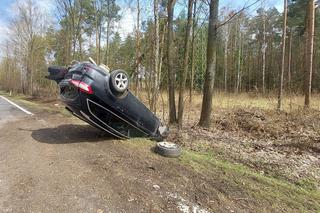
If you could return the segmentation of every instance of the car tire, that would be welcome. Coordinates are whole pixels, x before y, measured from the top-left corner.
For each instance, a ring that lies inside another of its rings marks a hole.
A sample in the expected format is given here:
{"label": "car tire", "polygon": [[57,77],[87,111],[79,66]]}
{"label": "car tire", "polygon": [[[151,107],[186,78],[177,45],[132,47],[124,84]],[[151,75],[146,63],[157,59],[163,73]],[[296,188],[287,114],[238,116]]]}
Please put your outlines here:
{"label": "car tire", "polygon": [[116,93],[116,95],[120,95],[124,93],[128,89],[129,85],[129,77],[127,73],[123,70],[115,70],[111,72],[110,77],[110,82],[111,88],[114,93]]}
{"label": "car tire", "polygon": [[181,154],[181,150],[180,146],[174,143],[168,142],[159,142],[156,144],[155,151],[155,152],[163,156],[168,157],[173,157],[171,158],[179,157]]}

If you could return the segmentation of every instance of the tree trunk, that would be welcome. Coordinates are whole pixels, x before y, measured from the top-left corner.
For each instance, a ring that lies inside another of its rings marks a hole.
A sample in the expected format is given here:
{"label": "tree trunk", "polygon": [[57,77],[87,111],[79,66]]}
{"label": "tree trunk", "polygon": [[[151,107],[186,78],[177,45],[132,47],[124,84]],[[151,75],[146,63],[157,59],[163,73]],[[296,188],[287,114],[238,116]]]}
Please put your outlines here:
{"label": "tree trunk", "polygon": [[262,54],[262,90],[264,95],[265,91],[265,78],[266,62],[266,50],[267,46],[266,41],[266,21],[265,12],[264,10],[263,19],[263,37]]}
{"label": "tree trunk", "polygon": [[233,52],[233,58],[232,60],[233,64],[232,68],[233,66],[233,73],[234,75],[232,76],[235,76],[233,80],[233,86],[234,86],[233,90],[234,92],[236,91],[237,83],[237,60],[238,54],[237,47],[239,42],[238,37],[239,32],[240,34],[240,26],[238,29],[237,24],[238,23],[235,23],[235,27],[234,27],[235,29],[233,45],[234,45],[232,50]]}
{"label": "tree trunk", "polygon": [[100,43],[101,39],[101,34],[99,24],[99,14],[98,16],[99,11],[98,6],[96,1],[92,2],[93,4],[95,16],[94,15],[95,19],[95,24],[94,28],[95,26],[96,38],[96,61],[98,65],[100,64],[101,60],[101,47]]}
{"label": "tree trunk", "polygon": [[310,99],[312,87],[312,81],[313,65],[313,61],[314,41],[315,19],[315,4],[314,0],[309,0],[307,12],[308,19],[307,17],[306,37],[306,66],[305,92],[305,107],[308,108],[310,107]]}
{"label": "tree trunk", "polygon": [[99,65],[100,57],[100,50],[99,37],[99,33],[97,28],[96,30],[96,61]]}
{"label": "tree trunk", "polygon": [[67,45],[66,50],[66,51],[65,62],[64,60],[65,64],[67,64],[71,62],[71,50],[72,36],[70,34],[70,28],[68,25],[67,30],[67,34],[66,38],[67,36],[66,47]]}
{"label": "tree trunk", "polygon": [[237,74],[236,92],[237,94],[239,91],[241,79],[241,67],[242,61],[241,63],[242,53],[242,33],[240,31],[240,25],[239,28],[239,42],[238,59]]}
{"label": "tree trunk", "polygon": [[152,93],[151,110],[154,112],[156,112],[156,105],[159,87],[158,89],[158,85],[159,65],[159,53],[160,45],[159,26],[159,4],[158,0],[154,0],[154,14],[155,30],[154,34],[155,38],[155,42],[154,47],[155,47],[154,54],[154,68],[152,78],[153,83],[152,87],[153,89]]}
{"label": "tree trunk", "polygon": [[108,67],[109,65],[109,50],[110,34],[110,29],[111,31],[110,27],[111,21],[110,18],[107,22],[107,26],[106,39],[106,46],[105,59],[105,63]]}
{"label": "tree trunk", "polygon": [[79,60],[82,61],[83,59],[83,55],[82,40],[82,36],[81,29],[79,34],[78,35],[79,52]]}
{"label": "tree trunk", "polygon": [[288,89],[290,94],[291,92],[291,76],[292,76],[291,72],[291,68],[292,54],[292,50],[293,34],[293,30],[291,28],[290,32],[290,35],[289,40],[290,38],[289,44],[289,48],[288,53],[289,51],[288,55],[289,53],[288,58]]}
{"label": "tree trunk", "polygon": [[228,51],[229,35],[229,26],[228,24],[225,26],[226,28],[225,40],[224,47],[224,91],[227,92],[228,88],[227,82],[228,76]]}
{"label": "tree trunk", "polygon": [[188,0],[188,17],[187,22],[185,39],[184,46],[185,51],[184,54],[184,58],[183,69],[181,70],[179,95],[178,114],[178,123],[181,128],[182,125],[183,114],[184,108],[184,97],[185,87],[188,69],[189,61],[189,56],[190,44],[189,46],[190,40],[190,34],[191,32],[192,18],[193,0]]}
{"label": "tree trunk", "polygon": [[[168,25],[164,24],[163,28],[163,32],[161,38],[161,42],[159,56],[160,54],[159,59],[159,63],[157,79],[157,84],[158,88],[157,93],[157,97],[162,93],[160,93],[160,89],[162,74],[163,55],[165,50],[164,49],[164,42],[166,30],[166,26]],[[161,97],[162,99],[162,94]],[[164,104],[163,107],[164,109]],[[164,115],[164,110],[163,113]]]}
{"label": "tree trunk", "polygon": [[173,44],[173,20],[174,6],[176,2],[176,0],[169,0],[168,3],[167,9],[168,15],[168,23],[167,44],[167,49],[168,69],[168,74],[169,80],[168,84],[169,100],[169,123],[176,123],[177,121],[176,114],[175,93],[175,73],[173,67],[173,56],[172,52],[174,47]]}
{"label": "tree trunk", "polygon": [[195,19],[196,17],[196,2],[198,1],[194,1],[193,15],[192,22],[192,32],[191,49],[191,53],[192,51],[191,58],[191,62],[190,79],[190,84],[189,93],[190,99],[189,97],[189,102],[192,103],[192,98],[194,83],[194,79],[195,61],[195,29],[197,25],[197,23]]}
{"label": "tree trunk", "polygon": [[139,86],[139,80],[140,62],[140,0],[137,0],[137,18],[136,35],[136,71],[135,69],[136,77],[136,82],[135,95],[138,96]]}
{"label": "tree trunk", "polygon": [[100,43],[101,35],[100,37],[101,33],[99,31],[99,27],[97,22],[96,25],[96,60],[97,64],[100,64],[101,56],[101,47]]}
{"label": "tree trunk", "polygon": [[284,15],[283,13],[284,19],[283,27],[282,42],[282,56],[281,71],[279,77],[278,100],[278,104],[277,109],[280,110],[281,110],[282,106],[283,86],[284,73],[285,65],[285,61],[286,43],[286,37],[287,19],[287,0],[284,0]]}
{"label": "tree trunk", "polygon": [[212,100],[213,96],[214,84],[216,68],[216,64],[217,42],[217,34],[218,16],[219,0],[211,0],[210,5],[210,9],[209,24],[208,31],[207,54],[207,67],[206,69],[203,96],[202,107],[199,125],[204,127],[208,127],[210,126],[212,106]]}

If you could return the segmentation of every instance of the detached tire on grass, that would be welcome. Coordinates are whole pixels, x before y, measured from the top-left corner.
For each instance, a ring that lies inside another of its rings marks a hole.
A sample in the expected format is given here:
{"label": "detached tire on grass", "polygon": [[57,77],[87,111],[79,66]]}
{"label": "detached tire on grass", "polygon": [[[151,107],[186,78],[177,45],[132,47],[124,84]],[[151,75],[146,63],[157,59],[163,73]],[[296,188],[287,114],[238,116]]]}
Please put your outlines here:
{"label": "detached tire on grass", "polygon": [[181,154],[181,149],[179,145],[169,142],[159,142],[156,144],[155,151],[155,152],[163,156],[168,157],[173,157],[171,158],[179,157]]}

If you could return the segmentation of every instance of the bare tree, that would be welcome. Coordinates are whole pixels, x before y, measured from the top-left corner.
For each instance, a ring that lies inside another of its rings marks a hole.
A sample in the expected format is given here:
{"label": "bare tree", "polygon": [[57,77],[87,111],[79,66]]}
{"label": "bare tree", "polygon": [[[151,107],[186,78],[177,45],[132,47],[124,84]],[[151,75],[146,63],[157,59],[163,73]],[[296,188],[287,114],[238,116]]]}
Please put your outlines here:
{"label": "bare tree", "polygon": [[154,43],[154,69],[152,73],[152,77],[153,85],[152,84],[151,110],[154,112],[156,112],[156,104],[158,96],[159,84],[159,77],[157,77],[161,74],[159,72],[161,71],[159,65],[160,67],[160,44],[159,25],[159,4],[158,0],[154,0],[154,16],[155,28],[154,35],[155,39]]}
{"label": "bare tree", "polygon": [[315,22],[315,1],[313,0],[309,0],[308,4],[307,13],[307,17],[306,38],[306,66],[305,93],[305,107],[309,108],[310,106],[310,100],[312,87],[312,83],[313,63],[314,43]]}
{"label": "bare tree", "polygon": [[141,54],[140,36],[140,0],[137,0],[137,16],[136,33],[136,71],[135,69],[136,77],[136,82],[135,95],[137,95],[138,97],[139,85],[139,74],[141,62]]}
{"label": "bare tree", "polygon": [[99,6],[97,1],[94,1],[93,4],[94,11],[95,15],[94,14],[95,19],[94,22],[95,22],[96,40],[96,60],[98,64],[100,64],[101,56],[101,36],[102,32],[101,29],[99,22],[100,20],[99,15],[100,17],[99,10]]}
{"label": "bare tree", "polygon": [[73,31],[74,33],[74,27],[72,24],[72,18],[70,15],[70,11],[71,11],[70,7],[72,6],[70,1],[66,0],[56,0],[56,4],[57,6],[56,10],[58,11],[60,17],[57,18],[60,19],[65,19],[63,25],[65,25],[65,29],[66,28],[64,33],[65,39],[63,42],[65,42],[65,52],[64,63],[66,64],[70,62],[72,57],[71,54],[72,44],[74,40]]}
{"label": "bare tree", "polygon": [[67,56],[66,63],[69,63],[71,59],[76,59],[77,57],[77,43],[78,45],[79,58],[81,61],[83,49],[82,48],[82,40],[84,17],[84,1],[78,0],[70,1],[72,0],[56,0],[57,5],[57,9],[60,13],[60,17],[61,21],[65,24],[66,29],[65,29],[67,41],[68,39],[66,50],[67,48]]}
{"label": "bare tree", "polygon": [[282,43],[282,58],[281,69],[279,77],[278,94],[278,104],[277,109],[280,110],[281,110],[282,106],[283,86],[284,75],[285,63],[286,43],[286,39],[287,21],[287,0],[284,0],[284,13],[283,15],[284,19],[283,26]]}
{"label": "bare tree", "polygon": [[235,92],[238,93],[240,89],[241,83],[241,73],[242,69],[241,71],[242,61],[242,46],[243,40],[241,31],[239,29],[239,34],[238,55],[237,73],[237,79],[236,88]]}
{"label": "bare tree", "polygon": [[184,108],[184,96],[186,80],[188,71],[189,63],[190,40],[191,29],[192,25],[192,14],[193,4],[193,0],[188,0],[188,15],[187,22],[185,39],[184,46],[184,57],[183,68],[181,71],[180,87],[179,92],[178,114],[178,123],[181,128],[182,125],[183,114]]}
{"label": "bare tree", "polygon": [[204,127],[208,127],[210,126],[212,106],[213,93],[216,68],[217,41],[217,36],[218,18],[219,0],[211,0],[210,3],[209,27],[208,30],[208,37],[207,48],[207,67],[206,69],[203,96],[202,107],[199,125]]}
{"label": "bare tree", "polygon": [[261,49],[262,53],[262,89],[263,95],[265,92],[265,80],[266,64],[266,52],[267,48],[266,37],[266,16],[264,8],[263,9],[263,38],[262,51]]}
{"label": "bare tree", "polygon": [[[104,15],[106,16],[106,19],[104,23],[106,26],[105,40],[106,42],[105,52],[104,61],[105,64],[108,65],[110,60],[109,57],[110,55],[109,50],[110,42],[110,38],[113,32],[113,27],[115,22],[119,20],[120,20],[121,16],[119,15],[120,7],[116,4],[116,0],[102,0],[106,5],[106,10]],[[140,4],[139,7],[140,9]]]}
{"label": "bare tree", "polygon": [[196,0],[194,2],[194,3],[192,23],[192,31],[191,48],[191,63],[190,76],[190,80],[189,97],[189,102],[192,103],[192,99],[194,83],[194,79],[195,63],[195,36],[196,38],[195,32],[197,24],[196,18],[197,2]]}
{"label": "bare tree", "polygon": [[36,54],[38,49],[42,47],[41,43],[37,42],[36,37],[44,33],[45,31],[45,23],[43,19],[43,15],[40,10],[36,3],[32,0],[27,0],[17,6],[18,15],[11,24],[11,35],[10,39],[16,49],[14,50],[20,64],[21,70],[21,88],[23,93],[33,93],[33,75],[34,69],[38,69],[34,65],[37,59]]}
{"label": "bare tree", "polygon": [[291,92],[291,80],[292,72],[291,74],[292,60],[292,51],[293,35],[293,29],[290,29],[289,43],[288,58],[288,89],[290,94]]}
{"label": "bare tree", "polygon": [[[224,45],[224,89],[226,93],[228,89],[228,84],[227,86],[228,80],[228,52],[229,36],[230,31],[229,28],[229,24],[226,24],[224,27],[224,38],[225,36]],[[227,15],[226,18],[228,17]]]}
{"label": "bare tree", "polygon": [[177,0],[170,0],[168,1],[167,10],[168,16],[167,20],[168,24],[167,41],[167,50],[168,70],[168,83],[169,103],[169,123],[176,123],[177,121],[176,113],[175,94],[175,83],[174,85],[175,79],[175,73],[173,67],[173,56],[172,52],[173,46],[173,20],[174,8],[176,1]]}
{"label": "bare tree", "polygon": [[[96,61],[99,65],[101,62],[101,42],[103,30],[103,27],[105,19],[105,3],[102,1],[104,0],[93,0],[91,1],[94,15],[93,16],[93,24],[96,36]],[[88,11],[89,13],[92,11]]]}

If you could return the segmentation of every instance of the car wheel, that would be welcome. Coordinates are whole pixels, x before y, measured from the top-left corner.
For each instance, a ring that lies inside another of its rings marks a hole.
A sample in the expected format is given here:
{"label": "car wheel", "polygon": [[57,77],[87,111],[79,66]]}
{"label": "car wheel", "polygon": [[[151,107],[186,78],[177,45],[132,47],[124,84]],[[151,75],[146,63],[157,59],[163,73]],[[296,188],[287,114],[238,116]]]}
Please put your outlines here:
{"label": "car wheel", "polygon": [[129,79],[128,75],[125,71],[121,70],[114,70],[116,71],[112,71],[110,75],[110,78],[112,90],[118,94],[122,94],[123,93],[128,89],[129,83]]}
{"label": "car wheel", "polygon": [[181,150],[180,146],[174,143],[168,142],[159,142],[156,144],[155,151],[155,152],[163,156],[168,157],[179,157],[181,154]]}

